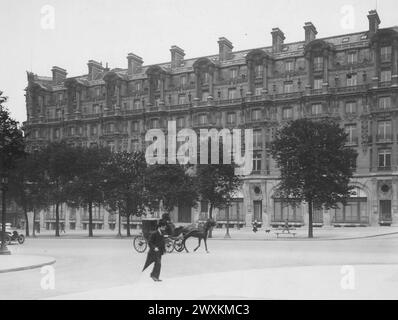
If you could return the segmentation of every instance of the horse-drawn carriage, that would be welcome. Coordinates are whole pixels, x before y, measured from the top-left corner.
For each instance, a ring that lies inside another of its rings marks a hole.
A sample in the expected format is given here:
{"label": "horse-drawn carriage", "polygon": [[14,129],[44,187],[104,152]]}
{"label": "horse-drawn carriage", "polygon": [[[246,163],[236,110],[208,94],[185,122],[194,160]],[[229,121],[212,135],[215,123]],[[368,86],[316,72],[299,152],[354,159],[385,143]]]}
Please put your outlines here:
{"label": "horse-drawn carriage", "polygon": [[[198,246],[193,250],[195,251],[199,248],[202,240],[204,240],[205,248],[206,252],[208,252],[207,247],[207,242],[208,231],[215,226],[215,221],[209,218],[203,225],[195,226],[180,226],[176,227],[169,219],[164,219],[167,223],[165,239],[166,245],[166,252],[170,253],[174,251],[180,252],[184,250],[188,253],[188,250],[185,244],[186,240],[191,237],[198,238]],[[159,222],[162,219],[156,218],[142,218],[142,233],[134,237],[133,244],[136,251],[141,253],[147,250],[150,233],[156,230]]]}
{"label": "horse-drawn carriage", "polygon": [[[161,219],[157,218],[142,218],[142,230],[141,234],[135,236],[133,240],[133,245],[136,251],[140,253],[145,252],[148,246],[148,240],[151,232],[156,231],[158,224]],[[175,232],[176,229],[172,223],[168,221],[167,225],[165,239],[166,252],[170,253],[174,251],[180,252],[184,250],[183,239],[182,233],[180,231],[177,235]]]}

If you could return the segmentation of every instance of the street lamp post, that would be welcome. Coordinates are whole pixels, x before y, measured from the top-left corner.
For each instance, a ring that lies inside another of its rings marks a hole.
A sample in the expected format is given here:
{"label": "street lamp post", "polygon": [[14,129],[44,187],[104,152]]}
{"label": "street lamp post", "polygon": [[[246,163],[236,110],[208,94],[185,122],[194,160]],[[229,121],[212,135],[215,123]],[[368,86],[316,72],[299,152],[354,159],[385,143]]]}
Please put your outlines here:
{"label": "street lamp post", "polygon": [[7,248],[5,240],[6,240],[6,193],[7,189],[8,179],[6,176],[2,176],[1,179],[2,202],[2,223],[1,238],[1,242],[0,255],[10,255],[11,253]]}

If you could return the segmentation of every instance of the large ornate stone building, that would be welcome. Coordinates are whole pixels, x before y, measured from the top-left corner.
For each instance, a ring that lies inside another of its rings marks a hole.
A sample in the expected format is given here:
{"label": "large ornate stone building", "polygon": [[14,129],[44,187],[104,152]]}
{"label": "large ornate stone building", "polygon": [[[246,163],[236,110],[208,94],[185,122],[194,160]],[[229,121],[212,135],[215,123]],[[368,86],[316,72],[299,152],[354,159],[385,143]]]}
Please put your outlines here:
{"label": "large ornate stone building", "polygon": [[[53,66],[51,78],[28,73],[28,86],[26,90],[27,120],[25,124],[30,148],[52,141],[63,139],[74,145],[108,145],[113,151],[143,148],[145,131],[152,128],[162,128],[166,133],[168,120],[176,120],[177,128],[254,128],[253,174],[246,178],[242,189],[228,213],[232,223],[249,224],[255,219],[268,226],[280,224],[287,218],[298,225],[305,225],[308,220],[306,204],[296,207],[285,205],[283,199],[273,198],[273,192],[278,180],[278,171],[267,150],[277,128],[286,121],[302,117],[315,118],[325,117],[337,119],[349,134],[347,144],[359,152],[353,183],[358,192],[345,207],[316,213],[315,222],[320,225],[372,225],[398,223],[398,27],[379,29],[380,21],[377,11],[369,11],[369,29],[361,32],[317,39],[317,30],[311,22],[304,23],[303,42],[285,43],[285,34],[278,28],[272,29],[272,46],[242,51],[233,51],[233,44],[223,37],[218,40],[219,54],[186,60],[184,50],[176,46],[171,46],[171,61],[156,65],[145,66],[141,57],[131,53],[127,55],[127,68],[110,68],[90,59],[88,63],[88,74],[68,78],[66,70]],[[207,214],[207,204],[201,203],[197,209],[176,208],[173,217],[176,222],[193,222]],[[77,212],[65,209],[62,218],[68,228],[82,228],[87,222],[87,216],[83,211]],[[96,214],[97,228],[112,228],[117,222],[100,207]],[[54,223],[52,212],[42,212],[38,223],[51,229]],[[216,213],[219,224],[225,222],[226,211]]]}

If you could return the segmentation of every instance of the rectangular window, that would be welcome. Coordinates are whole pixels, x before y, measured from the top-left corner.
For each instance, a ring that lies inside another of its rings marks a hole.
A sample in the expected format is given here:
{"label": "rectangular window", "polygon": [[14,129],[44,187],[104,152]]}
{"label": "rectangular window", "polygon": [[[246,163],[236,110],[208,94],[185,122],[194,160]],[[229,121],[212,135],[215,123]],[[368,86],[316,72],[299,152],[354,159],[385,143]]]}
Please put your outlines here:
{"label": "rectangular window", "polygon": [[237,69],[231,69],[230,72],[231,79],[236,79],[237,77]]}
{"label": "rectangular window", "polygon": [[255,121],[261,120],[261,110],[259,109],[255,109],[253,110],[252,111],[252,120]]}
{"label": "rectangular window", "polygon": [[58,101],[61,102],[62,102],[63,98],[63,93],[58,93]]}
{"label": "rectangular window", "polygon": [[345,130],[348,135],[347,139],[347,143],[350,144],[358,144],[358,137],[357,128],[356,124],[350,124],[345,126]]}
{"label": "rectangular window", "polygon": [[380,97],[379,100],[379,109],[389,109],[391,106],[391,98],[389,97]]}
{"label": "rectangular window", "polygon": [[293,61],[288,61],[286,62],[285,63],[285,72],[290,72],[294,71],[294,65]]}
{"label": "rectangular window", "polygon": [[287,83],[285,83],[284,86],[284,93],[292,93],[293,91],[293,83],[289,82]]}
{"label": "rectangular window", "polygon": [[139,130],[138,121],[135,121],[131,123],[131,128],[132,132],[137,132]]}
{"label": "rectangular window", "polygon": [[381,141],[390,140],[392,139],[392,126],[391,121],[379,121],[378,124],[377,141]]}
{"label": "rectangular window", "polygon": [[380,81],[383,82],[387,82],[391,81],[391,70],[384,70],[386,71],[381,71],[381,77]]}
{"label": "rectangular window", "polygon": [[97,132],[97,126],[93,125],[95,126],[91,126],[91,135],[97,135],[98,130]]}
{"label": "rectangular window", "polygon": [[236,113],[228,113],[227,116],[227,124],[231,125],[232,124],[236,124]]}
{"label": "rectangular window", "polygon": [[261,87],[256,87],[255,90],[255,96],[261,96],[262,94],[263,88]]}
{"label": "rectangular window", "polygon": [[386,47],[381,47],[381,62],[390,62],[391,60],[392,51],[392,47],[390,46],[384,46]]}
{"label": "rectangular window", "polygon": [[210,77],[208,72],[205,72],[203,75],[203,84],[208,84],[209,82]]}
{"label": "rectangular window", "polygon": [[323,79],[314,79],[314,89],[322,89]]}
{"label": "rectangular window", "polygon": [[185,75],[182,75],[180,78],[180,84],[182,88],[183,86],[183,89],[186,85],[186,83],[187,79]]}
{"label": "rectangular window", "polygon": [[229,89],[228,92],[228,99],[231,100],[235,99],[236,97],[236,90],[234,89]]}
{"label": "rectangular window", "polygon": [[136,151],[140,150],[139,149],[139,140],[137,139],[133,139],[131,142],[131,148],[133,152]]}
{"label": "rectangular window", "polygon": [[203,114],[199,116],[199,124],[202,125],[206,125],[207,123],[207,115],[205,114]]}
{"label": "rectangular window", "polygon": [[356,86],[357,84],[357,74],[351,74],[347,75],[347,86]]}
{"label": "rectangular window", "polygon": [[141,109],[141,104],[140,100],[135,100],[134,102],[134,106],[133,104],[134,108],[132,109],[137,110]]}
{"label": "rectangular window", "polygon": [[151,119],[151,129],[158,129],[159,127],[159,119]]}
{"label": "rectangular window", "polygon": [[263,143],[262,134],[262,130],[260,129],[258,129],[253,131],[253,147],[256,148],[262,148],[262,141]]}
{"label": "rectangular window", "polygon": [[356,102],[347,102],[345,106],[345,113],[348,114],[355,114],[356,112]]}
{"label": "rectangular window", "polygon": [[142,82],[138,81],[136,82],[135,83],[135,91],[140,91],[141,89],[141,83]]}
{"label": "rectangular window", "polygon": [[181,105],[186,103],[186,96],[184,95],[179,95],[178,98],[178,104]]}
{"label": "rectangular window", "polygon": [[353,64],[357,63],[357,53],[355,52],[350,52],[349,54],[348,52],[347,58],[348,64]]}
{"label": "rectangular window", "polygon": [[381,168],[386,169],[391,167],[391,149],[382,149],[384,150],[379,150],[378,158],[379,162],[379,168]]}
{"label": "rectangular window", "polygon": [[177,117],[176,124],[177,128],[179,128],[180,129],[185,127],[185,118],[183,117],[179,117],[178,119]]}
{"label": "rectangular window", "polygon": [[311,107],[311,114],[314,115],[318,115],[322,114],[322,104],[313,104]]}
{"label": "rectangular window", "polygon": [[209,92],[206,91],[202,93],[202,101],[207,101],[208,100]]}
{"label": "rectangular window", "polygon": [[256,65],[255,68],[255,77],[258,78],[262,78],[263,76],[263,65]]}
{"label": "rectangular window", "polygon": [[261,171],[261,157],[262,159],[261,153],[257,153],[257,152],[253,154],[253,171],[257,172]]}
{"label": "rectangular window", "polygon": [[96,87],[95,90],[96,97],[100,97],[100,87]]}
{"label": "rectangular window", "polygon": [[315,57],[314,60],[313,65],[314,71],[322,71],[323,69],[323,57]]}
{"label": "rectangular window", "polygon": [[288,120],[293,118],[293,108],[291,107],[287,107],[282,109],[282,116],[283,120]]}
{"label": "rectangular window", "polygon": [[109,148],[111,152],[115,152],[116,148],[115,147],[115,142],[113,141],[108,141],[107,143],[107,147]]}

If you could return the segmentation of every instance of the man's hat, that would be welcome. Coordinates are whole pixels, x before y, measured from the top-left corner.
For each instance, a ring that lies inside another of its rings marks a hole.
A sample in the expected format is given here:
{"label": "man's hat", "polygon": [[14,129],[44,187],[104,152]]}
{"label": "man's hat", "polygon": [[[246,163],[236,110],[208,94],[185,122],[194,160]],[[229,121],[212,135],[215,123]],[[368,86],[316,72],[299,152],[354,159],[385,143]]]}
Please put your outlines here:
{"label": "man's hat", "polygon": [[160,220],[158,224],[158,227],[162,227],[167,226],[167,224],[164,220]]}

